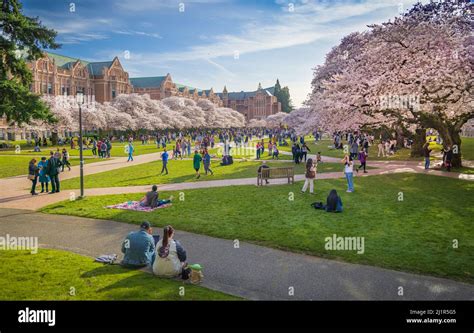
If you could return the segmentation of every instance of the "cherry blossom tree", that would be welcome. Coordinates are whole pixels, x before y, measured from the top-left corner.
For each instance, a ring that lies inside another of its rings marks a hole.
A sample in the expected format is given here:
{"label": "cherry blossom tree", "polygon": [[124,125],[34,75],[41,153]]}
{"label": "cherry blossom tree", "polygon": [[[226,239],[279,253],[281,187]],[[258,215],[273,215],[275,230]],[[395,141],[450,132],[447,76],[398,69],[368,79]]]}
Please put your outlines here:
{"label": "cherry blossom tree", "polygon": [[462,126],[470,119],[474,118],[472,68],[474,61],[474,56],[469,14],[473,6],[468,0],[452,2],[431,2],[425,5],[418,3],[406,13],[386,23],[369,26],[370,30],[362,33],[355,33],[346,37],[327,55],[325,64],[316,68],[313,80],[313,90],[307,104],[317,116],[319,124],[327,130],[359,129],[364,126],[400,126],[406,129],[420,129],[433,128],[437,130],[446,144],[454,148],[453,166],[461,166],[461,140],[459,134]]}

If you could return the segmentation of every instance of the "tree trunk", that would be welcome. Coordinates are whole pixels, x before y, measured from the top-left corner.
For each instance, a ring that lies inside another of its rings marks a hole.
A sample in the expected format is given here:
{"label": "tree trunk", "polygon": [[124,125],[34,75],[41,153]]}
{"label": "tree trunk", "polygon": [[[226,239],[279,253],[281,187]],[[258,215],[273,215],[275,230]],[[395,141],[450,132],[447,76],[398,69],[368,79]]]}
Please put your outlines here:
{"label": "tree trunk", "polygon": [[58,133],[56,132],[52,132],[51,135],[51,141],[53,146],[57,145],[58,143]]}
{"label": "tree trunk", "polygon": [[416,130],[415,135],[413,139],[413,142],[410,155],[412,157],[420,157],[424,156],[423,153],[423,147],[426,141],[426,129],[422,128],[420,128]]}
{"label": "tree trunk", "polygon": [[452,163],[452,167],[457,168],[462,167],[461,143],[460,131],[459,126],[451,126],[447,125],[437,130],[443,140],[443,146],[446,147],[450,146],[453,152],[453,157],[451,163]]}

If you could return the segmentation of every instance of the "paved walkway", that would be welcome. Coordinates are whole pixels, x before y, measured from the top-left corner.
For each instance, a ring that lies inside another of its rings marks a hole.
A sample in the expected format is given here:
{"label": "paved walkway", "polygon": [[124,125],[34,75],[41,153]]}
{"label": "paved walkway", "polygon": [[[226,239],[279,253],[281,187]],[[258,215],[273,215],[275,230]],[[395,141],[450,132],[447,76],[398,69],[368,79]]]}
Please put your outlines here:
{"label": "paved walkway", "polygon": [[[32,183],[23,176],[0,179],[0,208],[11,208],[35,210],[60,201],[69,200],[72,196],[78,198],[80,190],[66,190],[56,194],[44,194],[33,197],[27,192]],[[370,169],[368,174],[355,173],[355,177],[364,177],[392,173],[400,173],[404,172],[421,173],[452,178],[474,180],[474,175],[470,175],[451,172],[451,173],[435,170],[425,171],[421,163],[416,161],[374,161],[368,165],[377,169]],[[240,185],[256,185],[256,177],[248,178],[203,181],[159,185],[160,191],[170,191]],[[126,163],[127,157],[122,157],[89,164],[84,169],[84,174],[88,175],[106,171],[110,171],[129,166],[151,162],[159,159],[159,153],[136,156],[134,163]],[[115,187],[86,189],[85,194],[89,196],[104,195],[122,193],[146,193],[152,184],[141,186]],[[341,178],[345,175],[340,172],[317,173],[316,180]],[[61,180],[79,177],[79,166],[74,166],[71,170],[60,174]],[[271,180],[271,185],[287,184],[285,179]],[[323,162],[339,162],[340,158],[323,157]],[[295,175],[295,181],[303,180],[305,175]]]}
{"label": "paved walkway", "polygon": [[[474,300],[474,285],[467,284],[444,279],[407,273],[368,266],[352,264],[282,251],[241,242],[239,248],[234,248],[234,241],[177,231],[176,236],[187,249],[189,262],[203,264],[205,277],[203,286],[249,299],[268,300],[283,299],[304,300]],[[37,236],[41,247],[62,249],[93,257],[103,254],[120,253],[120,245],[125,235],[132,230],[137,230],[137,226],[118,222],[56,215],[47,215],[26,210],[0,209],[0,234],[14,236]],[[398,290],[400,286],[404,288],[404,296],[398,296]],[[294,296],[288,295],[291,287],[294,291]]]}

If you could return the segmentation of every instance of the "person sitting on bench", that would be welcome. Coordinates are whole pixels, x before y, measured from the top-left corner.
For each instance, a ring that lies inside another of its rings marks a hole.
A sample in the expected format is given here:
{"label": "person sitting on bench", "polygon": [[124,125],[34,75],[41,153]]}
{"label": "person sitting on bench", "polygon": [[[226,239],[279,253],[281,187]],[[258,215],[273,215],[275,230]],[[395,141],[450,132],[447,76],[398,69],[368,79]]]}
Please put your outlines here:
{"label": "person sitting on bench", "polygon": [[[268,169],[269,167],[270,166],[266,165],[266,161],[262,161],[262,165],[260,167],[259,165],[258,172],[260,174],[261,174],[263,170],[264,169]],[[270,184],[269,183],[268,179],[265,179],[266,184]]]}

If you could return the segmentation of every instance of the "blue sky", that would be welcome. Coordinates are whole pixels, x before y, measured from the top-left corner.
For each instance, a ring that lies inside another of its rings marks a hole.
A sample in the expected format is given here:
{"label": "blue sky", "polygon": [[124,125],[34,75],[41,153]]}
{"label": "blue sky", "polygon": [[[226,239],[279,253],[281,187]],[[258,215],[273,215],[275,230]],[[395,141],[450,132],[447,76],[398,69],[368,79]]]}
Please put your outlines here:
{"label": "blue sky", "polygon": [[206,89],[211,87],[220,92],[225,84],[229,91],[255,90],[260,82],[265,86],[272,86],[278,77],[282,85],[288,85],[294,104],[299,107],[310,91],[312,68],[323,63],[325,54],[349,32],[365,30],[367,24],[383,22],[397,15],[400,9],[406,10],[416,1],[410,0],[291,0],[75,0],[23,0],[25,14],[39,17],[44,24],[58,31],[58,41],[63,46],[54,52],[91,61],[105,61],[117,56],[131,77],[142,76],[160,76],[170,73],[175,82]]}

